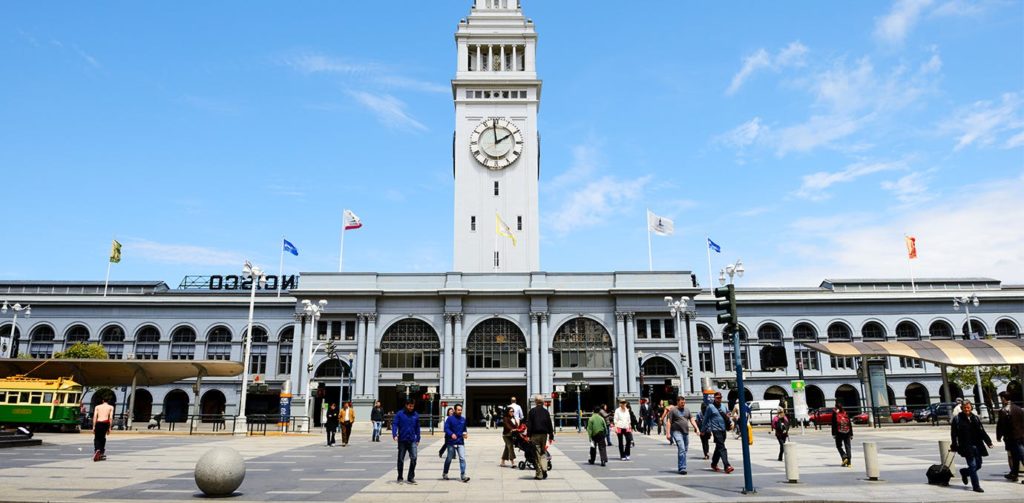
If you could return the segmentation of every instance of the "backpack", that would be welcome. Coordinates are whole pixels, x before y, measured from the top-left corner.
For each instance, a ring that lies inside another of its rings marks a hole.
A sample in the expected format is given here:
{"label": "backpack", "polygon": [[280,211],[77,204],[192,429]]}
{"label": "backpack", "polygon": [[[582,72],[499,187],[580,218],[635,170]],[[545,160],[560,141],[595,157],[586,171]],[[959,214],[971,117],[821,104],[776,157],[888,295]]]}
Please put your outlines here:
{"label": "backpack", "polygon": [[840,434],[849,434],[851,431],[851,424],[850,420],[848,416],[845,412],[840,412],[836,414],[837,428],[837,432]]}
{"label": "backpack", "polygon": [[787,418],[784,417],[780,419],[776,419],[775,426],[776,436],[780,437],[784,437],[788,434],[789,426],[789,422]]}

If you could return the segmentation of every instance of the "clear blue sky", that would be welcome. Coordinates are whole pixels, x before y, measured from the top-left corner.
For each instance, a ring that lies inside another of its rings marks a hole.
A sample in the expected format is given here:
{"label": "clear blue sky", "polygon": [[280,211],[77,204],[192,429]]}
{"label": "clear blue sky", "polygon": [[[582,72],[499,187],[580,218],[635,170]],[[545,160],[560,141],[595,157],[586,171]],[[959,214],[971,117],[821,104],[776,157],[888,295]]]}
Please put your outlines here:
{"label": "clear blue sky", "polygon": [[[826,277],[906,277],[904,232],[917,236],[920,258],[913,264],[918,277],[984,275],[1024,283],[1024,9],[1020,1],[578,2],[522,0],[539,33],[538,73],[545,82],[539,120],[543,141],[541,184],[542,268],[552,271],[646,270],[645,207],[676,221],[676,235],[654,238],[655,269],[693,269],[706,284],[705,233],[723,247],[714,267],[742,257],[748,285],[813,286]],[[0,190],[5,204],[0,279],[103,279],[111,237],[124,242],[123,263],[114,266],[112,279],[178,281],[186,274],[234,273],[246,257],[276,272],[282,234],[301,251],[285,265],[291,271],[336,271],[341,209],[354,209],[366,225],[346,237],[346,271],[445,271],[451,268],[452,218],[451,137],[454,123],[449,82],[455,73],[455,24],[469,12],[470,0],[425,2],[198,2],[8,3],[0,19]]]}

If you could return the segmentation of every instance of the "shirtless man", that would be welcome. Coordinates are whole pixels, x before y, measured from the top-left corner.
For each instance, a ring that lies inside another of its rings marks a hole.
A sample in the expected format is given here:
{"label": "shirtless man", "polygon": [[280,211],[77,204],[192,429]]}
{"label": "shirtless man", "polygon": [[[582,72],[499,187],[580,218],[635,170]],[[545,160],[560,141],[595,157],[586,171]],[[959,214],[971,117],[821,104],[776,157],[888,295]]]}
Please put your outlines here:
{"label": "shirtless man", "polygon": [[93,461],[106,460],[105,452],[106,438],[110,433],[114,411],[114,407],[107,403],[108,399],[104,397],[101,404],[97,405],[93,411],[94,451]]}

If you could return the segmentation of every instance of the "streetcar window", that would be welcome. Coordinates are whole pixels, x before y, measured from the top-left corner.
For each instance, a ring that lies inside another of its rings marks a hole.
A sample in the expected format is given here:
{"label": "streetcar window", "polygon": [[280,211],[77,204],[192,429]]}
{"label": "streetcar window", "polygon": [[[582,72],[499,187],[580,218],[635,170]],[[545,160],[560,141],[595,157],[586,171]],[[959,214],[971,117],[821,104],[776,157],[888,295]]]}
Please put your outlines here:
{"label": "streetcar window", "polygon": [[46,403],[52,403],[53,401],[53,393],[44,393],[43,398],[43,402]]}
{"label": "streetcar window", "polygon": [[6,402],[7,391],[0,391],[0,403]]}
{"label": "streetcar window", "polygon": [[29,392],[21,392],[19,402],[22,403],[29,403]]}
{"label": "streetcar window", "polygon": [[42,393],[40,392],[32,392],[31,397],[31,404],[39,404],[41,403]]}

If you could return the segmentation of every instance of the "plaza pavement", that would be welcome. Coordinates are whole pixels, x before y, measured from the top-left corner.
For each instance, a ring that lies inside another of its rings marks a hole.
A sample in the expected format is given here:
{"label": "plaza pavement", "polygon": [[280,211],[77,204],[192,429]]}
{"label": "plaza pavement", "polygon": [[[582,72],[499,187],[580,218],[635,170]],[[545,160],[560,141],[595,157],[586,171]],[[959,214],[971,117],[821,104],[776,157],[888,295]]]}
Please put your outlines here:
{"label": "plaza pavement", "polygon": [[[91,434],[43,434],[43,446],[0,450],[0,501],[189,501],[201,496],[191,474],[197,459],[209,449],[227,447],[237,449],[247,461],[246,479],[232,501],[394,501],[413,502],[454,501],[521,501],[592,502],[645,500],[688,501],[945,501],[951,499],[1021,502],[1024,498],[1024,485],[1003,481],[1007,466],[1001,444],[994,448],[982,471],[982,484],[987,493],[977,496],[955,478],[948,489],[925,485],[926,466],[938,462],[937,440],[948,438],[948,429],[914,426],[872,430],[862,426],[855,431],[853,468],[841,468],[831,437],[824,431],[793,432],[793,440],[799,444],[800,484],[785,483],[783,463],[776,461],[778,445],[766,430],[757,430],[751,456],[756,494],[744,495],[740,442],[729,439],[729,455],[737,471],[728,475],[711,471],[696,436],[690,444],[689,475],[675,474],[675,449],[661,437],[638,435],[630,462],[618,460],[616,446],[609,448],[609,466],[587,465],[588,441],[569,427],[558,434],[552,451],[554,468],[546,481],[533,480],[533,471],[498,467],[502,445],[498,430],[472,429],[467,448],[469,484],[458,481],[458,462],[453,460],[449,481],[441,481],[440,435],[426,436],[420,446],[416,485],[396,484],[395,445],[386,435],[379,444],[368,442],[368,428],[357,428],[348,447],[325,448],[321,435],[251,437],[174,435],[155,433],[113,433],[108,443],[108,461],[91,462]],[[882,480],[866,481],[861,441],[877,441]]]}

